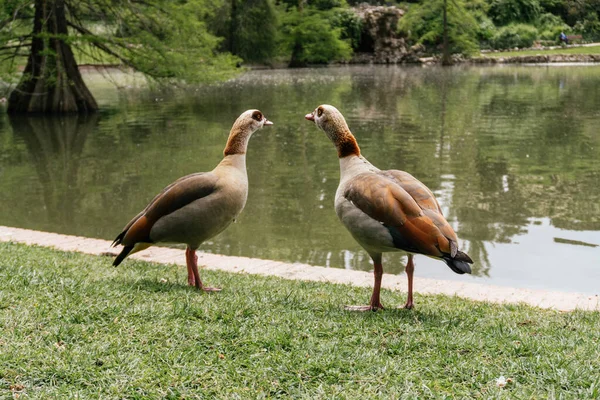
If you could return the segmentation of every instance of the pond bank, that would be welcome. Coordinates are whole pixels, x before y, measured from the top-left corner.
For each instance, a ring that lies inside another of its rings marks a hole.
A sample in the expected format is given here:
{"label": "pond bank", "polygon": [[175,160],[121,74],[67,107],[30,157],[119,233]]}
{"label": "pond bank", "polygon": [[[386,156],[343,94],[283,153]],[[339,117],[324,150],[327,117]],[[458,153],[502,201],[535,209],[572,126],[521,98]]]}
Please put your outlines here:
{"label": "pond bank", "polygon": [[542,54],[536,55],[527,55],[503,57],[493,57],[485,56],[468,59],[463,62],[474,64],[538,64],[561,63],[587,64],[592,63],[600,63],[600,54],[550,54],[546,55]]}
{"label": "pond bank", "polygon": [[[464,282],[439,280],[415,277],[415,289],[417,294],[438,294],[453,295],[474,300],[498,303],[524,303],[538,307],[570,311],[575,309],[592,310],[600,310],[600,297],[597,295],[504,287],[467,282],[467,277]],[[199,263],[210,270],[219,270],[229,272],[254,274],[279,277],[287,279],[309,281],[349,284],[355,286],[368,287],[372,286],[372,274],[368,272],[321,267],[295,263],[294,264],[253,258],[226,256],[207,253],[199,253]],[[114,252],[110,247],[110,241],[9,227],[0,226],[0,242],[13,242],[50,247],[60,250],[78,252],[96,255],[104,255],[108,252]],[[183,250],[160,247],[154,247],[131,256],[138,259],[151,262],[185,265],[184,261]],[[383,280],[383,287],[392,290],[407,291],[406,277],[402,275],[392,275],[386,274]]]}

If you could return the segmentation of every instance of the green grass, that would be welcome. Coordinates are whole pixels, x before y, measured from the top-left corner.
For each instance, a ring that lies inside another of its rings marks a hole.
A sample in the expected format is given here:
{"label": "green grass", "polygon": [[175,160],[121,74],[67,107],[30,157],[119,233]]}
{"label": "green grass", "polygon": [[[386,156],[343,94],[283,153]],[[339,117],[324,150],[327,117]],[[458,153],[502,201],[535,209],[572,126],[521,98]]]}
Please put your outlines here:
{"label": "green grass", "polygon": [[542,55],[565,54],[600,54],[600,44],[599,46],[581,47],[560,48],[556,49],[546,50],[534,50],[512,51],[489,53],[481,54],[482,56],[493,57],[506,57],[521,56]]}
{"label": "green grass", "polygon": [[[118,268],[111,267],[110,259],[14,244],[0,243],[0,398],[11,398],[11,390],[22,398],[186,398],[343,398],[352,399],[383,398],[562,398],[585,399],[600,397],[600,312],[559,313],[523,306],[486,304],[445,296],[416,296],[416,310],[390,309],[375,313],[351,313],[343,311],[341,305],[366,302],[371,289],[330,284],[290,281],[274,278],[203,271],[206,283],[226,288],[221,293],[206,295],[185,286],[185,269],[171,265],[160,265],[128,260]],[[404,294],[384,290],[382,301],[387,306],[403,304]],[[495,380],[502,375],[513,381],[499,389]]]}

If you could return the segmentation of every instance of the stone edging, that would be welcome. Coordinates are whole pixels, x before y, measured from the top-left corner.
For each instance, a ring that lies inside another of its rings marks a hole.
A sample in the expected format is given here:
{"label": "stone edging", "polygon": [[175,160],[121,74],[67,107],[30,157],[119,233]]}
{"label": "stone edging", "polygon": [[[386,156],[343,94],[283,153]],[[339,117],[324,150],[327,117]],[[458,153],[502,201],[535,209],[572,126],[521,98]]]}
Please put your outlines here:
{"label": "stone edging", "polygon": [[[575,309],[592,310],[600,310],[600,297],[576,293],[514,288],[468,282],[448,281],[414,277],[415,294],[438,294],[453,295],[474,300],[498,303],[525,303],[536,307],[570,311]],[[227,256],[205,253],[198,253],[200,264],[206,265],[206,269],[238,273],[245,273],[279,277],[287,279],[349,284],[354,286],[371,287],[373,282],[372,274],[367,272],[314,266],[303,264],[290,263],[252,258]],[[110,250],[110,241],[58,234],[10,227],[0,226],[0,242],[13,242],[50,247],[60,250],[100,255]],[[153,247],[133,255],[133,258],[151,262],[168,263],[185,266],[184,250],[160,247]],[[382,286],[388,289],[407,292],[406,276],[385,274]]]}
{"label": "stone edging", "polygon": [[466,59],[465,62],[473,64],[539,64],[562,63],[600,63],[600,54],[540,54],[536,55],[523,55],[507,57],[494,57],[484,56]]}

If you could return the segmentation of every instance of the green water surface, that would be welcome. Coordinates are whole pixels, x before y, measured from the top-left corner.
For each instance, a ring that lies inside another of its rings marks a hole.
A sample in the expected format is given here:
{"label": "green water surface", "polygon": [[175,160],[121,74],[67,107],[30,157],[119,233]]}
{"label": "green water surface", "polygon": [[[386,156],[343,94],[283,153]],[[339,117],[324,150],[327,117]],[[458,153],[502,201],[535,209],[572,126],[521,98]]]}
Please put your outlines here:
{"label": "green water surface", "polygon": [[[430,68],[364,66],[313,69],[252,71],[231,82],[210,87],[160,89],[125,85],[117,89],[94,72],[85,75],[103,110],[97,115],[86,117],[12,117],[0,113],[0,224],[112,240],[126,223],[165,186],[182,175],[211,169],[219,162],[231,124],[245,109],[258,108],[275,124],[256,133],[251,139],[247,156],[250,191],[247,206],[235,225],[201,247],[203,251],[353,269],[371,270],[370,259],[339,223],[332,207],[339,174],[335,149],[323,134],[303,117],[321,103],[335,104],[344,114],[366,157],[379,168],[407,170],[431,188],[461,240],[461,246],[475,261],[473,277],[457,276],[441,262],[422,256],[416,258],[416,272],[418,276],[526,287],[600,293],[600,241],[600,66],[534,66]],[[385,257],[385,272],[402,273],[406,256],[394,254]]]}

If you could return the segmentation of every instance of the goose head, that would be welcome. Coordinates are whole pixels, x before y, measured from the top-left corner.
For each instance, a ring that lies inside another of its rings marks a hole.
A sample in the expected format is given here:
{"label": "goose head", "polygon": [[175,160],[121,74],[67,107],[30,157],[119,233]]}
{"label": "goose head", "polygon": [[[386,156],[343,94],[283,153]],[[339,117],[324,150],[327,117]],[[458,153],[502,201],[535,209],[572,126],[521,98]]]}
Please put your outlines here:
{"label": "goose head", "polygon": [[338,150],[338,156],[341,158],[351,155],[360,155],[360,150],[353,135],[350,130],[342,113],[335,106],[323,104],[319,106],[311,113],[305,115],[305,119],[314,122],[317,127],[323,131],[334,144]]}
{"label": "goose head", "polygon": [[246,111],[240,115],[234,123],[230,132],[228,141],[223,155],[241,154],[245,154],[249,138],[254,132],[266,126],[273,125],[273,122],[268,120],[261,111],[254,109]]}

